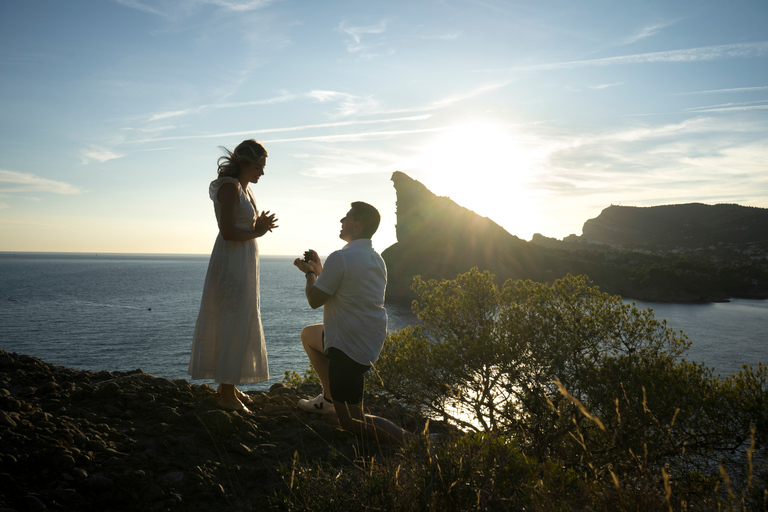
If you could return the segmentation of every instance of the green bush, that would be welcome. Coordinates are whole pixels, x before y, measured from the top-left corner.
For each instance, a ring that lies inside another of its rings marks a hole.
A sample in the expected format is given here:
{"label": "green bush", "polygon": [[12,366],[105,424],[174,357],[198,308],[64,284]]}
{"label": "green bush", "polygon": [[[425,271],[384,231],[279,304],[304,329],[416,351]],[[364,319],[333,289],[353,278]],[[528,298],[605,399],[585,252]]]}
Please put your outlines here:
{"label": "green bush", "polygon": [[713,488],[721,461],[727,472],[743,471],[752,426],[759,425],[757,453],[761,452],[768,425],[766,367],[746,368],[737,375],[719,379],[708,367],[682,359],[691,343],[683,333],[674,331],[655,319],[652,309],[641,310],[590,285],[585,277],[568,276],[551,284],[509,280],[499,290],[490,273],[474,270],[447,281],[414,281],[414,311],[421,323],[390,334],[381,354],[371,384],[419,412],[449,421],[468,431],[494,432],[514,439],[522,452],[538,461],[558,460],[588,479],[637,482],[663,471],[685,487],[692,495]]}

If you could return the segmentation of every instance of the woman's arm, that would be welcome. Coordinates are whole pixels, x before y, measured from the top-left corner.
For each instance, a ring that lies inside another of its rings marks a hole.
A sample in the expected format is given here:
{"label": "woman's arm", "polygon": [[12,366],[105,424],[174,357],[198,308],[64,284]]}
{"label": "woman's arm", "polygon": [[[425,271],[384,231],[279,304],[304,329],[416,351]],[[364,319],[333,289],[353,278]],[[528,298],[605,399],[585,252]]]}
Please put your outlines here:
{"label": "woman's arm", "polygon": [[236,220],[239,197],[238,187],[233,183],[224,183],[220,187],[217,193],[217,198],[221,206],[219,225],[219,229],[223,239],[227,241],[247,241],[262,236],[267,232],[277,227],[274,214],[269,214],[269,212],[262,212],[256,220],[252,230],[243,230],[236,227]]}

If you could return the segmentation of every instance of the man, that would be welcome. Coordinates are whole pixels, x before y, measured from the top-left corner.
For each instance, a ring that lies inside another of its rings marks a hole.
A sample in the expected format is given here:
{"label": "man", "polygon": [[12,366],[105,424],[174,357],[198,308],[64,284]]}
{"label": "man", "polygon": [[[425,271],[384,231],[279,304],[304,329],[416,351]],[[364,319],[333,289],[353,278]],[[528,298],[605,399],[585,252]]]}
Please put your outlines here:
{"label": "man", "polygon": [[339,237],[348,243],[343,248],[330,254],[323,265],[315,251],[307,251],[305,259],[296,259],[293,264],[306,274],[305,294],[312,309],[324,306],[323,324],[309,325],[302,330],[301,337],[304,348],[322,384],[322,393],[312,400],[299,400],[299,408],[322,413],[336,413],[342,428],[369,439],[389,443],[400,443],[415,436],[386,419],[364,413],[362,407],[365,373],[376,361],[386,336],[387,314],[384,305],[387,271],[383,259],[372,247],[371,238],[378,228],[381,214],[372,206],[363,202],[353,202],[349,211],[341,221],[341,231]]}

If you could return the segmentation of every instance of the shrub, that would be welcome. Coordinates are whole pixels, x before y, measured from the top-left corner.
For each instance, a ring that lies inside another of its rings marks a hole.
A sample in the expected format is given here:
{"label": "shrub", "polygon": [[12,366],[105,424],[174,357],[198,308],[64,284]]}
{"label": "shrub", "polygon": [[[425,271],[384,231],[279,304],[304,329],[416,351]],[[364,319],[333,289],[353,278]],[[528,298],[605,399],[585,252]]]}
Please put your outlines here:
{"label": "shrub", "polygon": [[376,366],[377,374],[370,382],[406,405],[475,432],[493,432],[513,438],[524,453],[538,461],[557,460],[588,478],[631,481],[666,474],[685,483],[692,495],[715,485],[720,460],[729,471],[742,467],[752,425],[766,425],[766,367],[746,368],[738,375],[719,380],[708,367],[682,359],[691,341],[654,318],[652,309],[641,310],[590,285],[586,277],[568,276],[551,284],[509,280],[499,290],[490,273],[474,269],[452,280],[426,282],[417,277],[413,285],[418,297],[413,307],[420,324],[390,334]]}

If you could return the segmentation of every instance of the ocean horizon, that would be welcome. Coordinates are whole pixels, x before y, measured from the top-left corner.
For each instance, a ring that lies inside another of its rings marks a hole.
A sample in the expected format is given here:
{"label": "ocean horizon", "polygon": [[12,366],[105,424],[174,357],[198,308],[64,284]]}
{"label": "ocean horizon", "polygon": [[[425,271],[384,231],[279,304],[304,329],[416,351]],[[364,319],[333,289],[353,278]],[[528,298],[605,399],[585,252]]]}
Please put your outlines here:
{"label": "ocean horizon", "polygon": [[[179,254],[6,252],[0,252],[0,349],[40,358],[46,362],[81,370],[129,371],[139,369],[160,377],[189,379],[186,371],[209,255]],[[649,303],[625,299],[643,309],[652,308],[658,320],[666,319],[669,328],[684,331],[694,344],[683,358],[703,363],[723,375],[737,373],[743,364],[757,366],[758,362],[768,362],[768,301],[736,299],[726,303],[694,304]],[[283,379],[286,370],[302,374],[308,367],[308,360],[301,346],[299,335],[305,325],[322,322],[322,309],[311,310],[304,296],[304,278],[292,263],[296,256],[261,255],[261,310],[269,361],[270,379],[262,383],[241,385],[246,390],[264,390]],[[388,303],[389,331],[399,329],[417,321],[409,306]]]}

